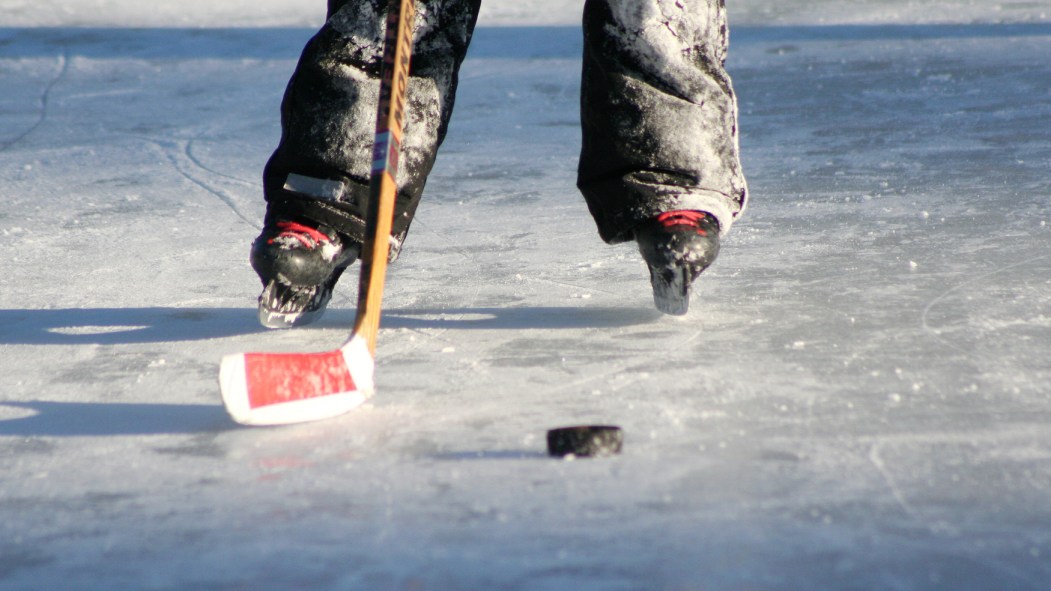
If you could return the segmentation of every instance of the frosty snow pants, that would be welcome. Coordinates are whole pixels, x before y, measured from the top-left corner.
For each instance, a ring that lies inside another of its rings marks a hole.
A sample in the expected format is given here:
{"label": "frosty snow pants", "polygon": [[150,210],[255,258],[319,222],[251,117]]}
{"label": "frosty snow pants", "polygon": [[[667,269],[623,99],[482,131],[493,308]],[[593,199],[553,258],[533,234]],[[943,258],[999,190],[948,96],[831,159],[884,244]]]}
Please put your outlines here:
{"label": "frosty snow pants", "polygon": [[[584,16],[585,42],[581,102],[583,139],[578,182],[603,239],[610,243],[631,240],[637,223],[671,209],[698,209],[716,215],[724,232],[744,209],[747,192],[738,157],[736,101],[724,65],[727,37],[724,0],[587,0]],[[331,226],[357,240],[363,237],[387,0],[329,0],[327,23],[306,46],[283,98],[281,141],[263,173],[269,218],[298,217]],[[418,0],[413,58],[393,233],[400,240],[407,232],[452,113],[459,68],[470,43],[481,0]]]}

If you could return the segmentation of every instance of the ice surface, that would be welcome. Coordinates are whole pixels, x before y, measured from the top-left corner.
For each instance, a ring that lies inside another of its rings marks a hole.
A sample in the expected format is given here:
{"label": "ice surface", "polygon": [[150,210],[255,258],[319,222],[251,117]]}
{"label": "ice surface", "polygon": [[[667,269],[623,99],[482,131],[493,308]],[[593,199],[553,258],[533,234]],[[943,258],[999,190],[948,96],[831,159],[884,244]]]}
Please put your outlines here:
{"label": "ice surface", "polygon": [[[338,289],[331,314],[317,328],[265,333],[255,322],[256,281],[246,251],[261,222],[260,168],[277,140],[277,106],[297,55],[325,10],[288,1],[152,4],[124,0],[54,3],[0,0],[0,234],[7,249],[0,272],[0,589],[718,589],[1044,590],[1051,579],[1051,140],[1051,31],[1047,2],[777,2],[765,0],[731,3],[731,70],[741,102],[742,148],[753,197],[750,212],[734,228],[684,320],[653,312],[646,270],[633,247],[602,245],[573,186],[578,133],[579,2],[490,2],[468,59],[453,125],[401,259],[392,266],[379,347],[378,393],[369,407],[330,422],[275,429],[236,429],[220,408],[216,378],[221,355],[244,350],[319,350],[339,346],[353,317],[353,281]],[[591,422],[622,425],[625,453],[613,459],[565,462],[544,456],[544,431],[555,426]]]}

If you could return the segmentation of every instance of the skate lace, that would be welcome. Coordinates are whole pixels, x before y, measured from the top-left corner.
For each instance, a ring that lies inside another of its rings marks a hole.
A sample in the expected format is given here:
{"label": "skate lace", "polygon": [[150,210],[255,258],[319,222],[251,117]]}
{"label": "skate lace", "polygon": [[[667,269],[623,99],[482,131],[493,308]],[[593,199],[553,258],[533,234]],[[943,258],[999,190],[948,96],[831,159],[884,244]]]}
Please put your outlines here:
{"label": "skate lace", "polygon": [[278,239],[285,238],[291,238],[297,240],[304,246],[308,248],[313,248],[320,244],[326,244],[331,242],[330,238],[319,230],[295,222],[283,221],[276,224],[277,228],[283,230],[276,236],[268,240],[268,244],[274,244]]}
{"label": "skate lace", "polygon": [[660,214],[654,219],[665,228],[670,228],[678,226],[691,226],[695,228],[698,234],[704,236],[708,235],[706,230],[698,224],[701,220],[707,218],[707,214],[703,212],[692,210],[675,210]]}

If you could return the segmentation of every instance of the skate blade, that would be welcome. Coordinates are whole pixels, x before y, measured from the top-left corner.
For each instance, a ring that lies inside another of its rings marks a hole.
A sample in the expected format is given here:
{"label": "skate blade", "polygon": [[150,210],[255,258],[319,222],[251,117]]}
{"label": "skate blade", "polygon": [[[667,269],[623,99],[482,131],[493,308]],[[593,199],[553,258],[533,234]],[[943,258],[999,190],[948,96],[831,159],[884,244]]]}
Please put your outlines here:
{"label": "skate blade", "polygon": [[276,282],[272,281],[265,288],[259,298],[258,311],[258,320],[263,327],[271,329],[286,329],[305,325],[315,322],[323,315],[330,298],[322,295],[319,302],[312,302],[305,308],[293,310],[281,310],[283,302],[275,292],[277,286]]}
{"label": "skate blade", "polygon": [[670,273],[665,269],[663,273],[651,268],[651,282],[654,303],[657,310],[667,315],[682,316],[688,314],[691,292],[691,283],[686,276],[686,270],[678,269]]}
{"label": "skate blade", "polygon": [[271,329],[287,329],[306,325],[315,322],[323,315],[323,311],[285,313],[273,311],[260,306],[258,312],[258,318],[261,325],[266,328]]}

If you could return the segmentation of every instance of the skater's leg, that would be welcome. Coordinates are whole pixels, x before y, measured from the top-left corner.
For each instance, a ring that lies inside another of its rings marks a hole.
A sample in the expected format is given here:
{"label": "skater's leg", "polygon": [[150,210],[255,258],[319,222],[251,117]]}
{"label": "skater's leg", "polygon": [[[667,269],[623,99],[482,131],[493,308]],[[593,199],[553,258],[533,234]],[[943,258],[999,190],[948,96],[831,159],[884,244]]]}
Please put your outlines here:
{"label": "skater's leg", "polygon": [[[387,0],[329,0],[329,20],[306,47],[282,102],[282,138],[263,175],[269,215],[291,214],[333,227],[337,231],[359,241],[363,234],[374,135]],[[392,234],[399,237],[407,231],[452,112],[458,72],[471,38],[480,0],[419,0],[414,28],[415,40],[401,163],[397,180],[400,188]]]}
{"label": "skater's leg", "polygon": [[687,311],[692,281],[714,260],[719,250],[719,235],[726,232],[745,207],[748,193],[739,158],[736,99],[724,65],[728,34],[723,0],[586,0],[584,21],[585,41],[582,87],[582,119],[583,139],[578,182],[603,239],[612,244],[635,239],[649,268],[656,306],[666,313],[682,314]]}
{"label": "skater's leg", "polygon": [[611,243],[632,240],[637,225],[663,212],[675,210],[701,210],[715,216],[724,234],[745,207],[747,191],[739,160],[736,100],[729,77],[724,68],[728,34],[723,0],[588,0],[585,7],[585,45],[582,88],[583,143],[578,181],[603,239]]}
{"label": "skater's leg", "polygon": [[[307,45],[286,90],[281,109],[282,137],[263,174],[267,211],[262,234],[253,245],[251,262],[265,285],[260,301],[260,321],[272,328],[304,324],[321,314],[343,269],[357,258],[364,234],[388,0],[329,0],[327,23]],[[392,231],[391,258],[396,257],[407,232],[452,113],[458,72],[472,35],[480,0],[418,0],[414,31],[414,47],[398,181],[399,188]]]}

